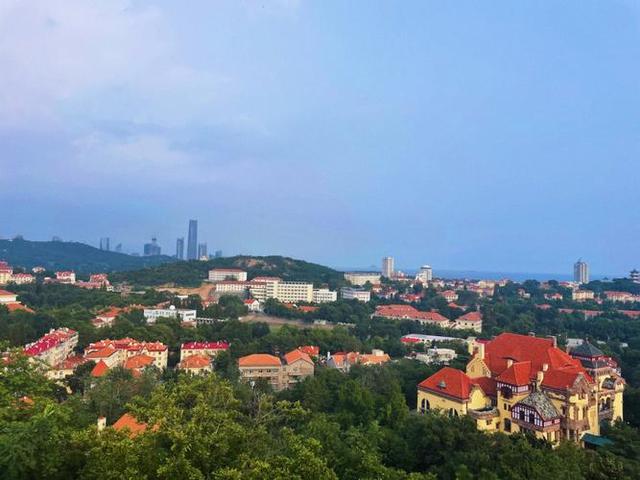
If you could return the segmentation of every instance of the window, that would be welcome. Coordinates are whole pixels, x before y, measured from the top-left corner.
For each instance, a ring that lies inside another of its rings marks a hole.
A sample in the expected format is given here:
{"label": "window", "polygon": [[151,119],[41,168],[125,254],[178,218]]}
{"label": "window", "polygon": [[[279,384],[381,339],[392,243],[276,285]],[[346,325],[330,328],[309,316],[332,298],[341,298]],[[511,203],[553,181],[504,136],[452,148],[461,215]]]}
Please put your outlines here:
{"label": "window", "polygon": [[523,421],[525,420],[525,414],[524,410],[520,410],[519,415],[519,419]]}
{"label": "window", "polygon": [[529,423],[535,423],[535,414],[533,413],[529,413]]}

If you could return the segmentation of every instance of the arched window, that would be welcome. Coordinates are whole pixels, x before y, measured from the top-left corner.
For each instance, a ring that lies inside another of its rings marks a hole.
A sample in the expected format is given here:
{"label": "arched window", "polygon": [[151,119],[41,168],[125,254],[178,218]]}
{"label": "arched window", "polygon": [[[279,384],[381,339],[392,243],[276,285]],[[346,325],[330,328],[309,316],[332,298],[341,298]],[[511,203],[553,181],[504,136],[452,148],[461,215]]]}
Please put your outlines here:
{"label": "arched window", "polygon": [[424,397],[421,401],[421,403],[420,408],[422,413],[423,413],[430,409],[430,405],[428,400],[425,398]]}

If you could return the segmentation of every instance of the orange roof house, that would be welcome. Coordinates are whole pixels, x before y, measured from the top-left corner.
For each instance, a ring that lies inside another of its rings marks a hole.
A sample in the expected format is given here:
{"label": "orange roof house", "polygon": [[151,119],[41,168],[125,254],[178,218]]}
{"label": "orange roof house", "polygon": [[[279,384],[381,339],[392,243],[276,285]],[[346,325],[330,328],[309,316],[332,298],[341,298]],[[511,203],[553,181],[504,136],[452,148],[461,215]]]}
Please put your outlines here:
{"label": "orange roof house", "polygon": [[267,354],[252,354],[239,358],[239,366],[242,367],[270,366],[278,367],[282,365],[281,360],[277,357],[273,355]]}
{"label": "orange roof house", "polygon": [[128,431],[131,438],[145,432],[147,428],[147,424],[137,421],[135,417],[129,413],[124,413],[113,425],[113,429],[120,431]]}

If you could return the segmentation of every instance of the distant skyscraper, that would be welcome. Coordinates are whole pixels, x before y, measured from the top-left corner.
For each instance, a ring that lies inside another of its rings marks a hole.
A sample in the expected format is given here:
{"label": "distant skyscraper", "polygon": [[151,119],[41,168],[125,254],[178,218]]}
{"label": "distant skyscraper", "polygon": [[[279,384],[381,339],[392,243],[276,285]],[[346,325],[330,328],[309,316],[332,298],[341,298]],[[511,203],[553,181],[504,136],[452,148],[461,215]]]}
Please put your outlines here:
{"label": "distant skyscraper", "polygon": [[389,278],[393,277],[394,269],[394,258],[392,257],[384,257],[382,260],[382,276]]}
{"label": "distant skyscraper", "polygon": [[123,250],[122,243],[118,243],[115,248],[115,252],[120,253],[122,253],[122,248]]}
{"label": "distant skyscraper", "polygon": [[222,250],[216,250],[214,256],[215,254],[215,258],[219,258],[223,256],[223,254]]}
{"label": "distant skyscraper", "polygon": [[630,274],[629,278],[635,283],[640,283],[640,273],[637,269],[633,269],[630,273]]}
{"label": "distant skyscraper", "polygon": [[207,259],[207,244],[205,243],[202,243],[198,244],[198,259],[202,260],[203,259]]}
{"label": "distant skyscraper", "polygon": [[103,237],[101,238],[100,239],[100,250],[109,251],[110,251],[110,238],[108,237]]}
{"label": "distant skyscraper", "polygon": [[187,260],[194,260],[198,258],[198,253],[197,249],[198,247],[197,236],[198,224],[197,220],[190,220],[189,223],[188,235],[187,252]]}
{"label": "distant skyscraper", "polygon": [[416,276],[416,280],[419,281],[424,284],[432,280],[433,276],[432,270],[431,266],[427,265],[423,265]]}
{"label": "distant skyscraper", "polygon": [[581,284],[589,283],[589,269],[588,264],[580,259],[574,265],[574,281]]}
{"label": "distant skyscraper", "polygon": [[151,243],[144,244],[144,249],[143,249],[145,257],[146,256],[152,256],[161,255],[161,248],[157,243],[157,239],[153,236]]}
{"label": "distant skyscraper", "polygon": [[184,237],[179,237],[181,238],[177,238],[176,245],[176,258],[180,260],[184,260]]}

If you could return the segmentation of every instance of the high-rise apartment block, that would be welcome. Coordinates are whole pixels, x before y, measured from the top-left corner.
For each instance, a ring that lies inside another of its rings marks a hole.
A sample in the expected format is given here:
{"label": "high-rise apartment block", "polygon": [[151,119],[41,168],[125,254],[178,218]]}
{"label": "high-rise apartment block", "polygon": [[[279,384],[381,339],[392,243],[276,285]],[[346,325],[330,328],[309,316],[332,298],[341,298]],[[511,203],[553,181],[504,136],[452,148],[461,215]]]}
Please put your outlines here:
{"label": "high-rise apartment block", "polygon": [[382,260],[382,276],[387,278],[391,278],[393,275],[395,270],[394,265],[394,259],[395,258],[387,256],[389,257],[384,257]]}
{"label": "high-rise apartment block", "polygon": [[190,220],[189,224],[187,244],[187,260],[196,260],[198,257],[198,242],[197,238],[198,234],[198,224],[197,220]]}
{"label": "high-rise apartment block", "polygon": [[161,247],[158,245],[157,240],[155,237],[153,237],[151,243],[144,244],[143,252],[145,256],[156,256],[161,255]]}
{"label": "high-rise apartment block", "polygon": [[110,238],[108,237],[103,237],[101,238],[100,239],[100,250],[109,251],[110,251]]}
{"label": "high-rise apartment block", "polygon": [[180,260],[184,260],[184,237],[179,237],[181,238],[177,238],[176,245],[176,258]]}
{"label": "high-rise apartment block", "polygon": [[433,275],[431,266],[427,265],[423,265],[420,269],[416,276],[416,281],[418,281],[424,284],[425,284],[429,282],[433,279]]}
{"label": "high-rise apartment block", "polygon": [[207,244],[205,243],[199,243],[198,245],[198,249],[197,256],[199,260],[207,260],[208,258]]}
{"label": "high-rise apartment block", "polygon": [[574,265],[574,281],[581,284],[589,283],[589,269],[588,264],[580,259]]}

